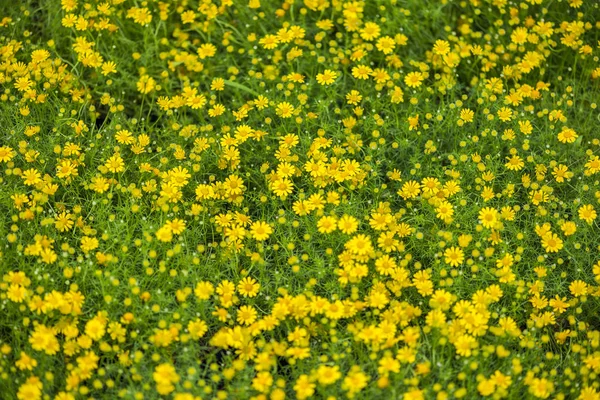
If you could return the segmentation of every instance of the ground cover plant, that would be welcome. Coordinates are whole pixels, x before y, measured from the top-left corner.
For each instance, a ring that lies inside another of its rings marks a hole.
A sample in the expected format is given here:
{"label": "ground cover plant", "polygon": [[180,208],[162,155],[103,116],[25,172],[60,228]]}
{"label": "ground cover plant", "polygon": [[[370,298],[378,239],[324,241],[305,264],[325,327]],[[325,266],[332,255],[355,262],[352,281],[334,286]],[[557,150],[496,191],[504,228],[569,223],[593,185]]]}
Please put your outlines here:
{"label": "ground cover plant", "polygon": [[343,399],[600,399],[600,59],[600,3],[594,0],[248,0],[0,0],[0,399]]}

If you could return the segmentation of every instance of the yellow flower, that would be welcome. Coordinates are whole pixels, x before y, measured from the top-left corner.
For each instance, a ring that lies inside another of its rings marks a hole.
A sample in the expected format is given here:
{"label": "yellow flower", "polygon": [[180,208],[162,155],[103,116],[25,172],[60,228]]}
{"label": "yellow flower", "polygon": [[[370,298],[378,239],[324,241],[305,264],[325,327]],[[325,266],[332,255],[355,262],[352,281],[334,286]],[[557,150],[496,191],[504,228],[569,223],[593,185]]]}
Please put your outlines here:
{"label": "yellow flower", "polygon": [[498,220],[498,210],[488,207],[484,207],[486,208],[481,209],[479,213],[479,220],[485,228],[494,228]]}
{"label": "yellow flower", "polygon": [[577,228],[575,223],[571,221],[567,221],[560,225],[561,230],[562,230],[564,235],[567,236],[573,235],[576,232]]}
{"label": "yellow flower", "polygon": [[242,193],[245,189],[244,182],[242,178],[235,174],[228,176],[224,183],[224,187],[229,195],[237,195]]}
{"label": "yellow flower", "polygon": [[168,227],[173,234],[181,234],[186,228],[186,222],[180,219],[175,219],[173,220],[167,220],[165,224],[165,226],[169,226]]}
{"label": "yellow flower", "polygon": [[69,178],[72,176],[77,176],[78,174],[77,166],[71,160],[65,159],[60,162],[60,164],[56,166],[57,172],[56,176],[60,178]]}
{"label": "yellow flower", "polygon": [[33,186],[41,182],[41,174],[37,170],[32,168],[27,170],[23,172],[21,176],[25,185],[32,186]]}
{"label": "yellow flower", "polygon": [[401,189],[398,193],[399,195],[405,199],[411,199],[417,197],[421,192],[421,185],[417,182],[412,180],[404,183]]}
{"label": "yellow flower", "polygon": [[237,322],[241,324],[247,325],[251,325],[256,319],[257,315],[257,312],[255,308],[251,306],[241,306],[238,311],[237,314]]}
{"label": "yellow flower", "polygon": [[271,387],[273,383],[273,378],[270,372],[266,371],[261,371],[253,378],[252,383],[252,387],[256,390],[263,393],[268,392]]}
{"label": "yellow flower", "polygon": [[157,366],[153,373],[153,377],[156,384],[157,390],[160,394],[165,395],[171,393],[175,389],[173,383],[179,382],[180,378],[175,369],[171,364],[164,363]]}
{"label": "yellow flower", "polygon": [[347,215],[345,214],[339,219],[337,224],[338,228],[342,233],[347,234],[351,234],[355,232],[357,230],[358,226],[358,220],[352,216]]}
{"label": "yellow flower", "polygon": [[406,400],[424,400],[425,398],[422,390],[418,389],[412,389],[403,394],[403,399]]}
{"label": "yellow flower", "polygon": [[16,154],[15,152],[11,147],[7,146],[0,146],[0,162],[8,163]]}
{"label": "yellow flower", "polygon": [[489,396],[494,393],[496,389],[496,385],[494,381],[490,379],[485,379],[481,381],[480,381],[477,387],[477,388],[479,392],[482,396]]}
{"label": "yellow flower", "polygon": [[360,34],[363,39],[369,41],[379,37],[381,30],[381,29],[376,23],[372,22],[366,22],[363,28],[361,29]]}
{"label": "yellow flower", "polygon": [[286,102],[282,102],[277,105],[276,110],[276,114],[281,117],[284,118],[288,118],[292,116],[294,112],[294,108],[290,103]]}
{"label": "yellow flower", "polygon": [[448,54],[450,51],[450,45],[447,41],[443,40],[436,40],[436,41],[433,47],[433,50],[435,54],[443,56]]}
{"label": "yellow flower", "polygon": [[337,220],[335,216],[322,216],[317,223],[317,227],[319,232],[322,233],[330,233],[336,230],[337,228]]}
{"label": "yellow flower", "polygon": [[341,374],[337,365],[332,367],[324,365],[321,365],[317,370],[317,378],[319,383],[323,385],[328,385],[332,384],[341,378]]}
{"label": "yellow flower", "polygon": [[571,143],[575,142],[578,137],[577,133],[572,129],[565,126],[559,133],[557,137],[558,139],[561,143]]}
{"label": "yellow flower", "polygon": [[104,167],[110,172],[114,173],[118,173],[124,171],[125,167],[125,164],[123,160],[119,154],[117,153],[116,153],[105,162]]}
{"label": "yellow flower", "polygon": [[446,249],[444,253],[445,261],[447,263],[453,267],[455,267],[461,264],[464,260],[464,253],[460,247],[451,247],[447,249]]}
{"label": "yellow flower", "polygon": [[256,280],[251,277],[246,277],[239,282],[237,287],[238,291],[242,296],[251,298],[257,295],[260,288],[260,284]]}
{"label": "yellow flower", "polygon": [[351,90],[350,92],[346,94],[346,99],[349,105],[356,105],[362,100],[362,96],[359,91],[355,90]]}
{"label": "yellow flower", "polygon": [[416,116],[411,116],[407,118],[409,125],[409,131],[416,130],[418,129],[419,123],[419,114],[414,115]]}
{"label": "yellow flower", "polygon": [[37,360],[36,360],[28,355],[24,352],[20,352],[20,359],[15,362],[15,366],[21,370],[28,370],[30,371],[38,365]]}
{"label": "yellow flower", "polygon": [[98,239],[94,237],[91,237],[85,236],[81,238],[81,249],[85,252],[83,253],[87,253],[92,250],[96,249],[99,245]]}
{"label": "yellow flower", "polygon": [[310,397],[314,394],[316,385],[312,383],[308,375],[302,374],[296,381],[293,388],[296,393],[297,398],[301,400],[306,399]]}
{"label": "yellow flower", "polygon": [[279,42],[279,38],[275,35],[269,34],[259,40],[259,43],[266,49],[272,49],[276,48]]}
{"label": "yellow flower", "polygon": [[38,400],[42,398],[42,391],[43,385],[41,381],[35,376],[31,376],[26,382],[19,386],[17,394],[17,398],[20,400]]}
{"label": "yellow flower", "polygon": [[465,122],[472,122],[474,118],[474,112],[471,110],[467,108],[460,110],[460,119],[464,121]]}
{"label": "yellow flower", "polygon": [[[589,161],[585,164],[586,170],[586,174],[591,175],[595,174],[599,172],[600,172],[600,157],[599,157],[595,155],[590,157]],[[1,151],[0,153],[0,161],[1,159]]]}
{"label": "yellow flower", "polygon": [[446,201],[443,201],[437,206],[436,211],[436,216],[442,220],[446,221],[447,222],[451,221],[451,219],[454,213],[454,210],[452,204]]}
{"label": "yellow flower", "polygon": [[409,72],[404,79],[405,84],[411,88],[416,88],[420,86],[422,82],[425,78],[424,74],[420,72]]}
{"label": "yellow flower", "polygon": [[359,255],[365,255],[371,253],[373,249],[370,237],[366,235],[362,234],[358,234],[351,239],[346,243],[345,247],[352,252]]}
{"label": "yellow flower", "polygon": [[208,113],[211,118],[214,117],[216,117],[222,115],[226,110],[225,106],[224,106],[221,104],[215,104],[213,107],[208,110]]}
{"label": "yellow flower", "polygon": [[513,116],[513,112],[510,108],[506,107],[502,107],[497,113],[498,116],[501,121],[506,122],[511,120]]}
{"label": "yellow flower", "polygon": [[562,183],[565,179],[569,179],[573,176],[572,172],[568,171],[568,166],[561,164],[553,168],[552,174],[555,178],[557,182]]}
{"label": "yellow flower", "polygon": [[392,53],[394,49],[396,44],[395,40],[392,37],[386,36],[379,38],[376,44],[376,48],[380,51],[387,55]]}
{"label": "yellow flower", "polygon": [[222,78],[214,78],[211,83],[210,89],[216,91],[223,91],[225,87],[225,80]]}
{"label": "yellow flower", "polygon": [[151,77],[147,75],[142,75],[144,76],[141,76],[137,83],[137,89],[140,93],[145,94],[151,93],[155,88],[156,84],[155,80]]}
{"label": "yellow flower", "polygon": [[551,381],[544,378],[533,378],[529,384],[529,392],[538,398],[545,399],[549,397],[554,390],[554,385]]}
{"label": "yellow flower", "polygon": [[596,219],[597,215],[597,213],[594,208],[591,204],[581,206],[578,210],[578,212],[579,218],[583,220],[587,223],[591,225],[594,220]]}
{"label": "yellow flower", "polygon": [[471,335],[463,334],[458,337],[454,343],[455,348],[458,355],[466,357],[470,356],[472,353],[472,349],[476,347],[477,343],[475,339]]}
{"label": "yellow flower", "polygon": [[364,80],[368,79],[373,71],[371,68],[365,65],[359,65],[352,68],[352,76],[358,79],[360,79]]}
{"label": "yellow flower", "polygon": [[348,395],[351,396],[360,391],[367,386],[368,380],[368,376],[360,370],[360,367],[354,367],[343,380],[342,389],[349,391]]}
{"label": "yellow flower", "polygon": [[195,95],[188,97],[186,101],[186,105],[195,110],[204,107],[207,101],[205,96],[202,94],[195,94]]}
{"label": "yellow flower", "polygon": [[[207,58],[212,57],[216,54],[217,50],[216,46],[215,46],[211,43],[205,43],[198,48],[197,53],[200,58],[203,59]],[[224,84],[224,80],[222,83]]]}
{"label": "yellow flower", "polygon": [[552,233],[553,232],[549,232],[542,237],[542,245],[547,253],[552,253],[557,252],[563,248],[563,242],[557,235]]}
{"label": "yellow flower", "polygon": [[196,284],[194,291],[195,296],[200,300],[206,300],[210,298],[214,291],[214,287],[212,283],[205,281],[201,281]]}
{"label": "yellow flower", "polygon": [[26,298],[27,296],[27,292],[26,288],[20,285],[16,284],[12,284],[8,287],[7,294],[8,299],[14,302],[19,303],[23,302]]}
{"label": "yellow flower", "polygon": [[583,296],[587,294],[588,292],[588,284],[580,280],[575,280],[570,284],[569,289],[572,295],[576,297]]}
{"label": "yellow flower", "polygon": [[104,335],[106,331],[106,324],[102,320],[96,317],[86,323],[85,328],[85,332],[87,336],[88,336],[93,340],[97,340],[101,339]]}
{"label": "yellow flower", "polygon": [[334,71],[327,69],[322,73],[317,74],[316,78],[318,83],[325,86],[331,85],[337,78],[338,77],[338,73]]}
{"label": "yellow flower", "polygon": [[144,7],[143,8],[133,7],[128,9],[126,17],[132,19],[137,23],[141,25],[145,25],[149,24],[152,20],[152,15],[148,9]]}
{"label": "yellow flower", "polygon": [[159,241],[164,242],[169,242],[171,241],[173,237],[173,233],[168,225],[162,226],[164,227],[159,228],[155,234],[156,237]]}
{"label": "yellow flower", "polygon": [[269,238],[273,231],[272,227],[268,223],[260,221],[256,221],[258,222],[253,223],[250,228],[250,232],[253,238],[258,241],[263,241]]}
{"label": "yellow flower", "polygon": [[203,321],[199,319],[195,319],[197,320],[191,321],[189,322],[187,327],[188,331],[189,332],[193,339],[199,339],[204,336],[204,335],[208,330],[207,324]]}
{"label": "yellow flower", "polygon": [[107,61],[103,63],[102,62],[101,71],[102,75],[106,76],[111,73],[116,73],[117,71],[115,62],[111,61]]}
{"label": "yellow flower", "polygon": [[59,351],[60,347],[59,343],[56,337],[56,333],[54,329],[45,326],[45,325],[40,324],[35,327],[34,331],[30,334],[29,342],[34,350],[39,351],[43,351],[49,355],[54,355]]}
{"label": "yellow flower", "polygon": [[272,182],[270,186],[272,191],[279,197],[283,199],[287,198],[288,195],[292,193],[293,189],[293,184],[287,177],[282,179],[278,179]]}
{"label": "yellow flower", "polygon": [[506,163],[505,164],[506,168],[512,171],[517,171],[521,170],[524,166],[524,162],[523,162],[522,158],[515,154],[511,157],[507,157],[508,162]]}
{"label": "yellow flower", "polygon": [[14,84],[14,87],[18,90],[22,92],[26,91],[30,88],[33,83],[27,76],[17,78]]}

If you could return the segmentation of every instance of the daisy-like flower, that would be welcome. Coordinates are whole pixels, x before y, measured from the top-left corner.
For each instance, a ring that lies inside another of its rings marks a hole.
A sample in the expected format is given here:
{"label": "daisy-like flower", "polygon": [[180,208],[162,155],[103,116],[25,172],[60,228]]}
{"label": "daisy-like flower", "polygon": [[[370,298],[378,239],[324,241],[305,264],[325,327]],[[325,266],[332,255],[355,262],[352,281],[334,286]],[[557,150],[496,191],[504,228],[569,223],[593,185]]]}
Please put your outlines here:
{"label": "daisy-like flower", "polygon": [[445,262],[453,267],[456,267],[463,263],[464,259],[464,253],[460,247],[458,247],[452,246],[454,247],[447,248],[444,252],[444,254]]}
{"label": "daisy-like flower", "polygon": [[581,206],[578,210],[578,212],[579,218],[586,222],[586,223],[591,224],[596,219],[597,215],[597,213],[594,208],[591,204]]}
{"label": "daisy-like flower", "polygon": [[419,72],[409,72],[404,79],[405,84],[411,88],[418,88],[422,83],[422,82],[425,78],[423,73]]}
{"label": "daisy-like flower", "polygon": [[555,233],[549,232],[542,237],[542,246],[547,253],[553,253],[557,252],[563,248],[563,241]]}
{"label": "daisy-like flower", "polygon": [[497,210],[489,207],[484,207],[486,208],[481,209],[479,213],[479,220],[485,228],[494,228],[498,220],[498,216],[499,214]]}
{"label": "daisy-like flower", "polygon": [[260,284],[256,280],[251,277],[246,277],[239,282],[237,288],[239,293],[243,296],[252,298],[257,295],[260,288]]}
{"label": "daisy-like flower", "polygon": [[250,229],[251,236],[258,241],[263,241],[269,238],[273,231],[272,227],[268,223],[260,221],[256,221],[258,222],[253,223]]}
{"label": "daisy-like flower", "polygon": [[322,73],[317,74],[316,78],[318,83],[321,85],[327,86],[333,84],[337,78],[338,77],[338,73],[332,70],[327,69]]}
{"label": "daisy-like flower", "polygon": [[572,129],[564,126],[557,136],[558,140],[562,143],[574,143],[578,137],[578,134]]}

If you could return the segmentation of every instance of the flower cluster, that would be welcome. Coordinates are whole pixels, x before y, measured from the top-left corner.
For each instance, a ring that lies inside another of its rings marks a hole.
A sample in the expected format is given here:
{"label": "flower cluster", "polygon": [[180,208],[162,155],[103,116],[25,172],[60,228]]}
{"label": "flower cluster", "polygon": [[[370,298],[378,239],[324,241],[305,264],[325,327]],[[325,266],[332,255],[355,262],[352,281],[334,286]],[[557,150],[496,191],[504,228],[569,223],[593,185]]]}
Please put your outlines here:
{"label": "flower cluster", "polygon": [[230,1],[28,0],[0,6],[0,249],[0,397],[17,400],[100,398],[199,400],[218,399],[401,398],[405,400],[467,398],[600,399],[600,244],[600,128],[597,104],[600,93],[600,3],[589,0],[409,0],[358,1],[342,0]]}

